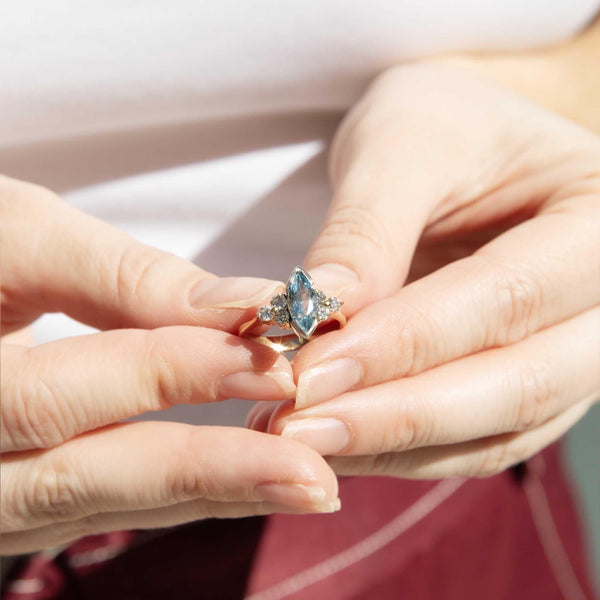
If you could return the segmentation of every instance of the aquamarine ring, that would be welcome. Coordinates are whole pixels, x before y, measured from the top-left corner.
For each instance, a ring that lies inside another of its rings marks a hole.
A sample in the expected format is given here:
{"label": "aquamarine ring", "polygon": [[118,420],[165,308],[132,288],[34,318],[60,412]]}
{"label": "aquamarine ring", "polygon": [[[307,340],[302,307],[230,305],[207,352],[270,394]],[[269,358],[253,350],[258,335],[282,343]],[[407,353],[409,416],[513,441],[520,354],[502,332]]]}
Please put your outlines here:
{"label": "aquamarine ring", "polygon": [[[346,323],[346,318],[340,310],[344,302],[334,296],[329,297],[323,292],[316,288],[310,275],[301,267],[297,265],[290,275],[285,288],[285,292],[275,295],[271,300],[269,305],[261,306],[258,310],[256,317],[240,326],[239,335],[251,338],[280,352],[285,352],[297,349],[318,335],[317,328],[320,324],[330,320],[336,321],[341,329]],[[290,334],[274,336],[251,336],[254,326],[276,326],[280,328],[293,330],[294,334]]]}

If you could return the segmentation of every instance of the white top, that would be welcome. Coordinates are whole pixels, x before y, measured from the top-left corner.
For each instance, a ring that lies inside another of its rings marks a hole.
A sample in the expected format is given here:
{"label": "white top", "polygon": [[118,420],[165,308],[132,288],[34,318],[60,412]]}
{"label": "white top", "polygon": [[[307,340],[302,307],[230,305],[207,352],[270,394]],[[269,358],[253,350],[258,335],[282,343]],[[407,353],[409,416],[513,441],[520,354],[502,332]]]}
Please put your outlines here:
{"label": "white top", "polygon": [[[600,0],[303,0],[215,0],[138,0],[118,1],[23,0],[0,2],[0,172],[50,186],[74,204],[125,229],[143,241],[170,250],[220,274],[260,275],[283,279],[300,260],[317,231],[329,198],[324,162],[326,146],[343,112],[354,102],[371,79],[387,67],[425,55],[456,50],[524,48],[552,43],[579,32],[600,8]],[[239,422],[239,405],[217,407],[176,407],[168,418]],[[38,341],[84,332],[88,329],[60,315],[45,316],[35,325]]]}

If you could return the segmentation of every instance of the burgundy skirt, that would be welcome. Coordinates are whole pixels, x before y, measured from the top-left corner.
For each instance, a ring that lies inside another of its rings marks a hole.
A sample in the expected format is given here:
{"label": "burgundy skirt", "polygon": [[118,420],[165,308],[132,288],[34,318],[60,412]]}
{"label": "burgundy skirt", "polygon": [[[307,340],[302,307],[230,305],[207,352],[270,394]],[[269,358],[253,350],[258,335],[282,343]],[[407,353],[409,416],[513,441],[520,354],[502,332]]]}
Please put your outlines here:
{"label": "burgundy skirt", "polygon": [[211,520],[159,531],[127,531],[83,538],[52,559],[43,553],[33,555],[15,569],[4,588],[3,600],[194,599],[309,600],[482,600],[526,599],[543,600],[591,600],[596,598],[591,586],[577,513],[556,445],[524,464],[492,478],[418,482],[376,477],[345,478],[340,482],[341,512],[330,515],[279,515],[232,520]]}

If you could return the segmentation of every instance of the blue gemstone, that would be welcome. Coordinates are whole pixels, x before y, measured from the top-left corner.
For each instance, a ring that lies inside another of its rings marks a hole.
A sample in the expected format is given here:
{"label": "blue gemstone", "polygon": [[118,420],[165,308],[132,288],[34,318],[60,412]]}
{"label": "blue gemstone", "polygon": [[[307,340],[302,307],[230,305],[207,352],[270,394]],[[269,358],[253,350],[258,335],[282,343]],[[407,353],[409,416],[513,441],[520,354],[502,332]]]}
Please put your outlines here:
{"label": "blue gemstone", "polygon": [[298,336],[305,338],[309,338],[317,327],[318,321],[317,316],[318,298],[310,277],[301,267],[296,267],[290,276],[287,285],[286,291],[288,306],[288,311],[290,315],[292,327]]}

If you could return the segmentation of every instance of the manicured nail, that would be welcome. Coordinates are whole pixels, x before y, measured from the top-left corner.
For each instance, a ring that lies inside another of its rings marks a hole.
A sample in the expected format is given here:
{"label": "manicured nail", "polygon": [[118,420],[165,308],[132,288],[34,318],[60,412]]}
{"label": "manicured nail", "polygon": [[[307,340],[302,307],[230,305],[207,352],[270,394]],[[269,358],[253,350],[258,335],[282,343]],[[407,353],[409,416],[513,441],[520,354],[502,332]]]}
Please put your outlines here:
{"label": "manicured nail", "polygon": [[322,290],[329,295],[339,295],[355,287],[359,284],[359,279],[357,274],[349,268],[339,264],[323,264],[308,270],[309,273],[314,280],[316,287]]}
{"label": "manicured nail", "polygon": [[328,455],[335,454],[347,447],[350,441],[350,433],[348,428],[345,423],[337,419],[331,418],[307,418],[290,421],[285,425],[281,434],[284,437],[298,441],[311,447],[323,456]]}
{"label": "manicured nail", "polygon": [[284,371],[270,371],[262,373],[252,372],[239,372],[227,374],[220,379],[217,385],[217,396],[227,398],[237,398],[251,400],[279,400],[293,398],[295,394],[296,388],[292,376]]}
{"label": "manicured nail", "polygon": [[273,296],[276,291],[281,288],[282,284],[274,281],[247,277],[231,277],[219,278],[215,277],[200,281],[190,292],[190,304],[196,309],[221,309],[232,308],[245,309],[260,304]]}
{"label": "manicured nail", "polygon": [[339,497],[332,501],[327,500],[326,490],[320,487],[307,486],[302,484],[288,483],[273,483],[259,484],[254,490],[254,494],[258,499],[296,509],[315,512],[334,512],[340,509],[341,505]]}
{"label": "manicured nail", "polygon": [[303,408],[323,402],[341,394],[355,387],[362,378],[360,363],[351,358],[341,358],[319,365],[300,374],[298,382],[295,408]]}

